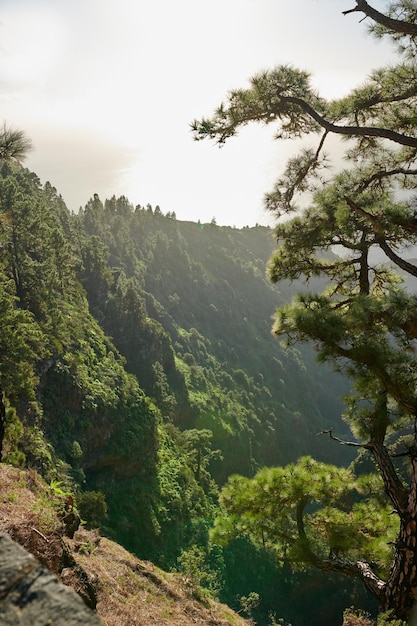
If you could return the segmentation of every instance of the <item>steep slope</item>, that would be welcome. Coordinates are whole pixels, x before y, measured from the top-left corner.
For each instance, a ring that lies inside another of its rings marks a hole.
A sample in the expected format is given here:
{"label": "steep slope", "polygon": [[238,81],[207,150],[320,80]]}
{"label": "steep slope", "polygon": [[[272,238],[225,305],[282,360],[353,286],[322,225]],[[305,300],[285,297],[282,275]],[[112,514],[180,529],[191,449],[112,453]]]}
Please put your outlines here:
{"label": "steep slope", "polygon": [[210,624],[214,626],[247,626],[248,622],[225,606],[208,598],[203,592],[182,576],[165,572],[148,562],[141,561],[117,544],[102,537],[96,532],[79,529],[72,538],[65,535],[65,523],[62,513],[65,509],[65,498],[51,491],[37,474],[2,465],[0,469],[0,532],[5,532],[32,553],[62,582],[75,590],[98,615],[105,626],[149,626],[153,624],[177,626],[191,626],[195,624]]}
{"label": "steep slope", "polygon": [[[124,197],[103,202],[96,196],[80,214],[79,218],[90,241],[97,237],[105,247],[108,266],[112,267],[113,285],[100,296],[96,286],[100,281],[86,276],[85,284],[92,309],[127,360],[127,368],[136,375],[140,383],[181,428],[209,428],[214,434],[214,446],[222,449],[224,460],[212,467],[217,480],[221,481],[232,472],[250,473],[256,465],[284,463],[307,452],[333,461],[340,452],[315,436],[323,429],[340,423],[341,404],[338,400],[346,382],[326,368],[317,366],[311,347],[285,349],[271,334],[272,316],[277,306],[287,301],[298,291],[299,283],[273,286],[265,276],[267,262],[275,244],[270,230],[264,227],[239,229],[177,221],[171,215],[163,216],[159,208],[132,207]],[[162,325],[170,339],[158,353],[143,349],[144,324],[134,323],[131,312],[125,305],[124,314],[116,314],[112,294],[124,290],[131,302],[134,293],[150,316]],[[149,362],[153,360],[153,371],[149,371]]]}
{"label": "steep slope", "polygon": [[[278,613],[295,584],[282,567],[244,541],[226,550],[210,542],[209,532],[218,511],[218,488],[232,472],[252,475],[260,464],[283,464],[305,453],[342,463],[345,451],[316,434],[325,428],[341,428],[339,395],[346,381],[316,364],[312,349],[284,349],[269,331],[274,310],[297,290],[297,285],[272,286],[265,278],[265,266],[274,244],[270,230],[260,227],[243,230],[179,221],[155,208],[133,207],[124,197],[103,202],[95,196],[78,215],[71,215],[56,190],[23,168],[2,163],[0,169],[0,321],[3,331],[0,338],[0,383],[6,416],[3,462],[36,470],[55,488],[70,493],[85,521],[135,554],[167,569],[179,567],[204,573],[206,586],[239,609],[239,599],[255,590],[264,596],[262,611],[266,624],[271,606]],[[257,572],[239,567],[243,563],[256,563]]]}

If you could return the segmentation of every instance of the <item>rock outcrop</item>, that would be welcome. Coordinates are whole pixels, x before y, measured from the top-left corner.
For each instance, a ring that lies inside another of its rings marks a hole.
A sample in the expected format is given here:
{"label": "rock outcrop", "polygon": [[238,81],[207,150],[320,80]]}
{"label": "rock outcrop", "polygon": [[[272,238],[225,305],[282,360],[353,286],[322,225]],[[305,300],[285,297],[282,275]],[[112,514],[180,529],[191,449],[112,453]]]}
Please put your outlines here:
{"label": "rock outcrop", "polygon": [[22,547],[5,534],[0,534],[0,623],[4,626],[43,626],[50,624],[57,626],[99,626],[103,624],[96,614],[88,608],[81,598],[73,592],[70,588],[65,586]]}

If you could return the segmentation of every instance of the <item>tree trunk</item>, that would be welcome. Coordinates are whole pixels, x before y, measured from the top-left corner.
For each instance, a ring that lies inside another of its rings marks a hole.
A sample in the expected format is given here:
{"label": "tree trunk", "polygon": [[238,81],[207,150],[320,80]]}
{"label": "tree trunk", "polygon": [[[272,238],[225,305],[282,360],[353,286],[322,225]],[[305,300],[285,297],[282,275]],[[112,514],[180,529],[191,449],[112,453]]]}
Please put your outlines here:
{"label": "tree trunk", "polygon": [[409,619],[411,611],[417,600],[417,458],[412,457],[412,475],[408,500],[406,510],[400,514],[400,528],[396,544],[396,552],[393,566],[385,586],[381,610],[386,611],[391,609],[396,617],[405,621]]}
{"label": "tree trunk", "polygon": [[0,382],[0,463],[2,460],[2,456],[3,442],[5,430],[6,411],[3,394],[3,391]]}

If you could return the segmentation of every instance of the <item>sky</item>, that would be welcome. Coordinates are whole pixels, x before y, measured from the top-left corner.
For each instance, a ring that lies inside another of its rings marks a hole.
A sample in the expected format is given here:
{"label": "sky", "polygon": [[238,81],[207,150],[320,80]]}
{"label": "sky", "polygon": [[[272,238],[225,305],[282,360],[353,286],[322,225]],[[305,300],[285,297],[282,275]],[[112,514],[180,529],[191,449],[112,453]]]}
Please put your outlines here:
{"label": "sky", "polygon": [[[271,223],[271,217],[263,208],[263,195],[270,190],[296,144],[273,141],[273,128],[254,125],[243,130],[221,149],[209,140],[195,143],[189,126],[193,119],[210,115],[232,89],[248,86],[248,78],[260,71],[284,63],[311,72],[313,83],[324,97],[339,97],[364,80],[371,70],[394,60],[392,47],[367,35],[367,24],[358,12],[343,17],[342,11],[354,7],[353,0],[0,0],[0,120],[27,133],[35,147],[24,164],[41,178],[56,187],[70,210],[77,212],[96,193],[103,199],[124,194],[133,205],[159,205],[163,213],[175,212],[177,219],[207,222],[215,218],[218,225],[240,226]],[[374,6],[382,11],[385,1],[375,0]]]}

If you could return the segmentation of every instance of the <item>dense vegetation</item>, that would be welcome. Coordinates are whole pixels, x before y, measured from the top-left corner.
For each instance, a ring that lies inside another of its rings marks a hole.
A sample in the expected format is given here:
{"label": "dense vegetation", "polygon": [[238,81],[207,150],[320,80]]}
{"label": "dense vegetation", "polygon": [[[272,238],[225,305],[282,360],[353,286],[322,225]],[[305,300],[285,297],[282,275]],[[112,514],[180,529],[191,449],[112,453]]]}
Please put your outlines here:
{"label": "dense vegetation", "polygon": [[[217,536],[226,542],[236,536],[248,536],[282,559],[359,579],[376,598],[381,611],[390,611],[396,619],[408,621],[417,609],[417,422],[416,295],[401,285],[399,270],[416,278],[417,267],[406,258],[416,241],[416,181],[417,127],[415,114],[417,93],[416,71],[417,3],[412,1],[385,2],[381,11],[360,0],[344,14],[361,14],[375,36],[389,38],[399,53],[394,65],[375,70],[365,83],[338,100],[323,99],[312,86],[309,73],[284,65],[253,76],[247,89],[233,90],[211,118],[193,122],[196,139],[209,137],[222,144],[250,121],[276,125],[276,139],[303,138],[303,149],[291,158],[272,191],[266,195],[266,205],[279,220],[275,231],[278,246],[268,266],[271,280],[320,277],[326,282],[323,290],[314,287],[278,310],[273,330],[291,341],[313,341],[321,361],[334,364],[352,379],[355,386],[346,401],[345,415],[354,436],[347,442],[329,432],[330,437],[360,452],[356,466],[346,470],[305,457],[295,464],[261,470],[254,478],[232,477],[221,494],[224,515],[217,520]],[[345,137],[345,163],[324,153],[330,135]],[[338,258],[329,258],[326,253],[337,250]]]}
{"label": "dense vegetation", "polygon": [[[277,124],[277,138],[310,137],[317,143],[294,157],[265,202],[280,220],[274,234],[264,227],[237,229],[177,221],[175,215],[150,206],[132,206],[125,197],[102,200],[95,194],[77,216],[69,213],[57,191],[18,164],[28,146],[23,136],[4,127],[0,137],[0,318],[3,330],[0,369],[0,422],[4,422],[3,461],[39,470],[54,487],[73,494],[86,525],[97,526],[140,556],[184,572],[193,585],[202,587],[266,625],[281,617],[295,626],[340,622],[343,607],[371,605],[357,581],[397,620],[408,620],[417,598],[417,495],[416,296],[400,279],[399,271],[417,277],[417,267],[406,258],[406,250],[416,244],[415,190],[416,127],[415,2],[387,2],[384,14],[360,0],[346,13],[361,13],[373,21],[375,35],[391,37],[400,52],[398,67],[377,69],[364,85],[341,100],[326,101],[313,90],[307,73],[284,65],[253,77],[249,88],[234,91],[212,117],[193,124],[196,137],[225,142],[249,121]],[[345,169],[337,161],[331,169],[323,147],[331,133],[349,138]],[[271,318],[276,309],[274,332],[288,339],[286,349],[270,333]],[[352,432],[339,420],[342,413]],[[312,575],[304,565],[319,569]],[[346,393],[344,408],[338,398]]]}
{"label": "dense vegetation", "polygon": [[[309,610],[308,618],[298,614],[286,599],[303,586],[321,612],[317,581],[302,573],[292,575],[276,563],[268,551],[246,539],[233,541],[225,548],[209,540],[209,530],[218,511],[218,489],[233,472],[251,477],[260,466],[287,463],[309,452],[328,462],[347,462],[336,446],[316,434],[341,423],[339,397],[347,382],[329,370],[317,367],[312,349],[285,348],[271,334],[271,318],[277,305],[286,303],[297,288],[286,281],[276,287],[265,276],[265,267],[274,243],[270,229],[259,227],[239,229],[179,221],[157,207],[133,207],[124,197],[102,201],[95,195],[76,216],[68,211],[63,200],[49,183],[42,185],[36,175],[4,156],[0,172],[1,281],[2,358],[0,376],[6,410],[3,462],[35,468],[52,484],[74,494],[82,517],[90,527],[100,525],[103,531],[139,555],[167,568],[178,568],[240,610],[240,598],[260,594],[260,604],[242,601],[248,611],[257,611],[259,623],[269,623],[268,612],[291,619],[293,624],[314,623]],[[339,613],[351,601],[352,586],[341,593],[338,582],[321,584]],[[242,570],[241,562],[257,564]]]}

